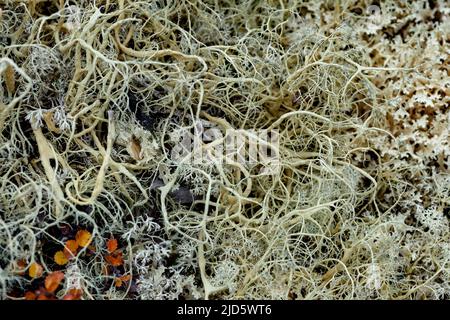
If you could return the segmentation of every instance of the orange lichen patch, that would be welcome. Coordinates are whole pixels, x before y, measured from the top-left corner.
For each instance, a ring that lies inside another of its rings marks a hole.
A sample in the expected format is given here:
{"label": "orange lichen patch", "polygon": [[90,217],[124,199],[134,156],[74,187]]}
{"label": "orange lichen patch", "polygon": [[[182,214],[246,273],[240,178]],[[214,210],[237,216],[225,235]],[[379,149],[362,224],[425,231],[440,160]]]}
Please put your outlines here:
{"label": "orange lichen patch", "polygon": [[123,284],[123,282],[121,278],[117,278],[113,281],[115,282],[115,286],[117,287],[121,287]]}
{"label": "orange lichen patch", "polygon": [[86,247],[90,244],[92,240],[92,236],[90,232],[86,230],[79,230],[76,235],[76,240],[77,244],[81,247]]}
{"label": "orange lichen patch", "polygon": [[25,274],[25,270],[27,265],[26,261],[23,259],[21,259],[16,262],[15,267],[18,269],[15,272],[19,275],[23,275]]}
{"label": "orange lichen patch", "polygon": [[109,239],[107,242],[107,246],[108,252],[112,253],[113,252],[117,249],[118,245],[118,243],[116,239]]}
{"label": "orange lichen patch", "polygon": [[24,296],[25,300],[36,300],[37,296],[34,292],[28,291],[27,291]]}
{"label": "orange lichen patch", "polygon": [[35,262],[33,263],[32,263],[28,271],[29,276],[32,278],[38,278],[42,275],[43,271],[43,267],[39,264]]}
{"label": "orange lichen patch", "polygon": [[56,271],[48,275],[45,280],[45,287],[47,291],[52,293],[53,292],[57,289],[61,282],[64,278],[64,273],[60,271]]}
{"label": "orange lichen patch", "polygon": [[127,281],[131,280],[131,275],[125,275],[120,277],[119,277],[114,280],[115,282],[115,286],[117,287],[121,287],[124,283],[125,282],[129,282]]}
{"label": "orange lichen patch", "polygon": [[123,264],[123,260],[122,253],[120,252],[114,254],[106,256],[105,258],[107,262],[113,266],[120,266]]}
{"label": "orange lichen patch", "polygon": [[79,246],[76,240],[68,240],[65,245],[64,252],[65,256],[69,259],[75,256],[77,252],[77,250]]}
{"label": "orange lichen patch", "polygon": [[57,251],[54,256],[54,261],[59,265],[64,265],[68,263],[68,259],[63,251]]}
{"label": "orange lichen patch", "polygon": [[80,289],[72,288],[74,289],[70,289],[66,295],[61,299],[63,300],[78,300],[80,299],[82,294],[82,290]]}

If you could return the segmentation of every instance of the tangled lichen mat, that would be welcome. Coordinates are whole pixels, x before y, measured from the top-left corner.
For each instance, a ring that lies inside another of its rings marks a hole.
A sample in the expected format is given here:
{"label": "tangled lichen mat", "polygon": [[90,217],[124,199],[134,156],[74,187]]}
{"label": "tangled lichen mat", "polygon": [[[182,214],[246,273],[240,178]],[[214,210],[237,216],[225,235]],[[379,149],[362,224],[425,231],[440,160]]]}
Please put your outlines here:
{"label": "tangled lichen mat", "polygon": [[230,299],[289,300],[320,299],[450,299],[450,109],[450,4],[443,0],[412,1],[190,0],[0,0],[0,295],[3,300]]}

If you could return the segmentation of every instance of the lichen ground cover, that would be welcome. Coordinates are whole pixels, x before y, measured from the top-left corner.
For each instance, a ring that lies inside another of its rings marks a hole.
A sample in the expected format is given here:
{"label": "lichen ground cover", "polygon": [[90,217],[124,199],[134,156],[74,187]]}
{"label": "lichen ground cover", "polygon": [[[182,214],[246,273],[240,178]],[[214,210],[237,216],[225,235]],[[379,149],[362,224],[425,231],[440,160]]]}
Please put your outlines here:
{"label": "lichen ground cover", "polygon": [[443,0],[414,1],[176,0],[98,0],[0,0],[0,293],[2,299],[48,300],[137,299],[450,299],[450,189],[449,104],[450,4]]}

